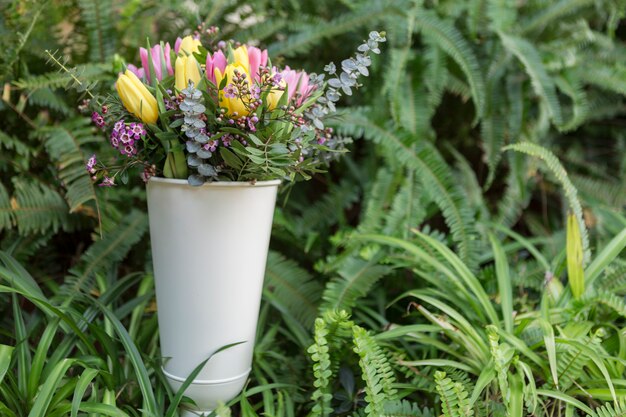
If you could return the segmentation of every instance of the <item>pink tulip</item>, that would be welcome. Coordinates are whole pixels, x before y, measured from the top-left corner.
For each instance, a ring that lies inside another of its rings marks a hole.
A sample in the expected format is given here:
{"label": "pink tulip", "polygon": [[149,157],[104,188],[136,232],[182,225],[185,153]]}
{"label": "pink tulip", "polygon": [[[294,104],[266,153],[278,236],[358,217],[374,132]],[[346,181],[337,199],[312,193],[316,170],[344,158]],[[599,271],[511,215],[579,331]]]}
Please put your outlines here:
{"label": "pink tulip", "polygon": [[298,108],[308,98],[315,88],[315,86],[309,84],[309,77],[307,73],[303,71],[297,71],[293,70],[287,65],[284,70],[281,72],[282,78],[287,84],[287,93],[289,102],[295,99],[295,104]]}
{"label": "pink tulip", "polygon": [[144,79],[145,77],[145,72],[143,68],[138,68],[134,65],[132,64],[128,64],[127,67],[128,71],[129,70],[133,73],[140,79]]}
{"label": "pink tulip", "polygon": [[225,56],[221,50],[216,51],[212,57],[210,53],[207,54],[206,65],[206,75],[208,80],[215,84],[216,82],[214,70],[216,68],[218,68],[222,74],[227,66],[227,61]]}
{"label": "pink tulip", "polygon": [[258,48],[251,46],[247,46],[250,74],[256,81],[260,82],[260,69],[261,69],[267,66],[268,58],[268,50],[261,50]]}
{"label": "pink tulip", "polygon": [[[161,55],[163,56],[166,66],[165,70],[169,76],[174,74],[172,66],[170,52],[171,54],[171,48],[168,42],[163,49],[160,44],[153,46],[150,51],[155,74],[157,79],[160,81],[166,76],[162,67]],[[150,69],[148,59],[148,51],[144,48],[140,48],[140,56],[144,72],[148,83],[152,82],[150,74]]]}

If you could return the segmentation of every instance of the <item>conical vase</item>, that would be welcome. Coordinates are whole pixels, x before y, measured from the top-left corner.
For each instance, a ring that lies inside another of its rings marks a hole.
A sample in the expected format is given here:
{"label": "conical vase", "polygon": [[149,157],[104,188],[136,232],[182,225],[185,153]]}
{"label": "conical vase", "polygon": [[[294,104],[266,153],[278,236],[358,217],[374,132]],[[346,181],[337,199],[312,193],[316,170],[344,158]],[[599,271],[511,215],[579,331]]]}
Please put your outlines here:
{"label": "conical vase", "polygon": [[[250,371],[277,190],[281,181],[245,182],[214,182],[195,187],[185,181],[152,177],[147,184],[148,207],[163,371],[175,393],[196,367],[210,357],[207,363],[186,390],[184,395],[195,402],[196,406],[186,406],[180,412],[183,417],[206,416],[221,403],[226,403],[237,396],[245,384]],[[223,346],[238,344],[218,352]]]}

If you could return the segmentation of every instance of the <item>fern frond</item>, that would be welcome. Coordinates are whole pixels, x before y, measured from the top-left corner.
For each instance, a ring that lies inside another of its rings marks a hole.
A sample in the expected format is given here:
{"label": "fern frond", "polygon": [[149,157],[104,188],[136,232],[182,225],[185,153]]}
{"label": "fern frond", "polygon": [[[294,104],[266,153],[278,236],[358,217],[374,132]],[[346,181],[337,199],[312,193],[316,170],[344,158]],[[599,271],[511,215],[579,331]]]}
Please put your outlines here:
{"label": "fern frond", "polygon": [[561,127],[563,123],[560,104],[556,93],[556,89],[553,81],[546,71],[539,53],[533,45],[525,39],[509,35],[499,32],[500,38],[504,47],[516,56],[523,65],[528,75],[530,76],[535,93],[544,101],[548,108],[550,116],[553,122],[557,127]]}
{"label": "fern frond", "polygon": [[354,350],[360,357],[359,364],[362,371],[362,377],[366,384],[365,390],[366,394],[365,399],[368,404],[365,411],[370,417],[378,417],[382,415],[385,401],[396,400],[396,390],[391,386],[395,381],[392,370],[383,351],[365,329],[355,325],[353,329]]}
{"label": "fern frond", "polygon": [[77,265],[70,269],[69,274],[60,288],[58,294],[63,297],[64,303],[69,303],[79,294],[91,291],[96,274],[105,272],[124,258],[133,246],[142,239],[147,229],[148,223],[146,214],[138,211],[132,211],[116,227],[90,246],[81,257]]}
{"label": "fern frond", "polygon": [[72,109],[61,99],[59,95],[55,94],[50,88],[43,88],[34,91],[29,95],[29,99],[30,103],[44,108],[48,108],[62,114],[63,115],[68,116],[72,113]]}
{"label": "fern frond", "polygon": [[586,176],[578,175],[574,173],[569,175],[573,184],[585,200],[595,200],[604,204],[610,207],[622,207],[626,205],[626,184],[620,181],[614,181],[597,179]]}
{"label": "fern frond", "polygon": [[609,65],[590,62],[585,62],[585,64],[581,67],[580,76],[583,81],[587,83],[605,90],[617,93],[623,96],[626,96],[626,67],[619,65]]}
{"label": "fern frond", "polygon": [[310,417],[322,417],[329,416],[333,411],[331,405],[332,395],[329,384],[336,372],[337,366],[332,363],[330,354],[332,349],[340,344],[342,339],[348,337],[352,332],[353,323],[349,319],[348,314],[344,311],[326,311],[323,315],[315,320],[314,333],[314,343],[307,350],[313,362],[314,384],[316,388],[311,397],[315,404],[312,408]]}
{"label": "fern frond", "polygon": [[393,198],[397,191],[400,181],[397,174],[394,175],[387,167],[380,167],[376,173],[375,179],[367,189],[367,194],[363,197],[364,204],[364,208],[360,217],[361,219],[358,228],[362,233],[376,233],[385,221],[386,212]]}
{"label": "fern frond", "polygon": [[472,417],[474,412],[473,408],[469,404],[469,396],[467,392],[461,384],[453,381],[451,378],[447,377],[445,372],[437,371],[435,374],[435,381],[438,394],[439,392],[443,415],[446,417]]}
{"label": "fern frond", "polygon": [[385,218],[385,225],[382,233],[386,235],[400,236],[404,238],[408,237],[411,228],[417,228],[424,220],[426,216],[426,209],[423,201],[422,188],[419,183],[413,178],[413,173],[409,173],[406,177],[404,182],[398,190],[391,204],[391,208]]}
{"label": "fern frond", "polygon": [[505,142],[506,126],[506,119],[504,113],[505,101],[505,97],[500,94],[501,88],[499,88],[500,83],[497,79],[488,81],[486,113],[481,123],[481,130],[482,146],[485,153],[484,157],[489,171],[487,179],[483,188],[488,189],[495,178],[495,172],[502,155],[501,151]]}
{"label": "fern frond", "polygon": [[581,233],[583,248],[583,266],[590,260],[589,238],[583,215],[582,207],[578,198],[576,189],[573,185],[561,163],[554,154],[542,146],[529,142],[520,142],[506,147],[505,151],[510,149],[540,158],[544,161],[548,168],[555,176],[562,186],[566,197],[569,203],[570,207],[577,219]]}
{"label": "fern frond", "polygon": [[365,261],[354,257],[350,257],[344,260],[337,272],[339,277],[334,278],[327,284],[322,297],[325,300],[321,307],[322,310],[348,310],[353,307],[358,299],[366,295],[375,283],[387,274],[391,272],[392,268],[388,266],[378,265],[379,257],[378,255],[367,261]]}
{"label": "fern frond", "polygon": [[614,293],[620,293],[626,289],[626,266],[622,265],[614,268],[607,268],[604,274],[600,276],[594,284],[595,288],[601,288],[605,290],[610,291]]}
{"label": "fern frond", "polygon": [[426,50],[424,54],[424,59],[426,67],[423,73],[424,83],[428,91],[427,101],[428,107],[432,112],[440,104],[442,99],[444,90],[449,83],[449,79],[450,75],[447,69],[447,57],[444,51],[430,37],[426,37],[425,42]]}
{"label": "fern frond", "polygon": [[556,2],[553,2],[547,7],[540,8],[540,11],[533,16],[526,22],[522,25],[522,32],[526,33],[546,28],[549,24],[565,17],[573,14],[585,7],[594,4],[595,0],[561,0]]}
{"label": "fern frond", "polygon": [[14,193],[11,199],[4,187],[0,185],[0,231],[4,228],[8,229],[16,225],[19,235],[27,235],[33,233],[44,233],[48,231],[56,232],[61,228],[68,230],[72,227],[67,205],[57,191],[41,183],[35,181],[14,177],[13,179]]}
{"label": "fern frond", "polygon": [[407,400],[396,400],[394,401],[387,401],[384,405],[381,417],[434,417],[436,416],[433,410],[428,408],[420,409],[418,405]]}
{"label": "fern frond", "polygon": [[7,229],[11,228],[13,224],[13,210],[11,206],[11,201],[8,192],[4,186],[0,181],[0,232]]}
{"label": "fern frond", "polygon": [[587,417],[626,417],[626,402],[623,398],[618,401],[620,402],[612,403],[606,403],[603,405],[598,407],[594,410],[596,414],[595,416],[587,415]]}
{"label": "fern frond", "polygon": [[[33,91],[48,88],[53,90],[58,88],[62,88],[72,84],[73,80],[72,75],[65,72],[49,72],[49,73],[38,75],[30,75],[16,80],[13,84],[20,89]],[[82,80],[93,82],[110,78],[109,71],[111,71],[111,64],[95,64],[91,63],[78,66],[74,69],[73,75],[78,77]]]}
{"label": "fern frond", "polygon": [[471,269],[476,269],[476,258],[474,254],[477,250],[475,243],[476,239],[476,233],[474,227],[473,213],[454,180],[449,166],[443,159],[435,147],[428,143],[422,141],[412,146],[408,145],[393,131],[380,127],[367,118],[353,113],[345,118],[342,128],[352,132],[357,136],[361,134],[378,144],[394,157],[394,164],[400,163],[413,170],[423,185],[424,189],[440,208],[447,224],[450,229],[453,240],[457,243],[460,256]]}
{"label": "fern frond", "polygon": [[565,94],[570,97],[572,104],[572,111],[571,119],[562,125],[562,131],[570,131],[576,129],[585,122],[589,111],[589,102],[584,87],[577,76],[569,72],[565,72],[560,76],[555,78],[556,86]]}
{"label": "fern frond", "polygon": [[398,7],[397,1],[389,5],[386,1],[376,0],[370,0],[354,10],[345,13],[329,21],[323,21],[319,24],[311,25],[303,25],[299,27],[299,32],[288,36],[286,40],[272,45],[268,48],[270,55],[274,56],[276,55],[291,56],[297,53],[301,53],[306,52],[316,44],[325,39],[336,37],[344,33],[355,31],[359,28],[365,25],[370,25],[384,17],[389,17],[390,14],[396,14],[401,17],[401,11]]}
{"label": "fern frond", "polygon": [[434,12],[428,11],[423,11],[416,16],[416,25],[423,35],[427,37],[449,55],[459,66],[462,70],[470,86],[477,116],[479,118],[484,114],[485,100],[484,92],[485,88],[485,84],[482,76],[482,72],[477,58],[471,46],[465,39],[459,30],[451,23],[438,17]]}
{"label": "fern frond", "polygon": [[78,5],[81,11],[81,15],[88,32],[90,59],[93,61],[105,62],[107,58],[113,55],[115,51],[115,46],[114,42],[116,38],[113,34],[113,4],[112,0],[78,0]]}
{"label": "fern frond", "polygon": [[309,273],[295,262],[274,251],[270,251],[267,259],[265,287],[267,293],[271,294],[269,301],[285,314],[289,314],[308,329],[312,328],[318,309],[318,304],[321,297],[322,287]]}
{"label": "fern frond", "polygon": [[97,198],[94,185],[84,165],[87,159],[80,149],[85,145],[100,142],[100,137],[95,135],[89,119],[85,118],[72,119],[60,125],[43,127],[39,132],[44,140],[46,150],[59,169],[58,174],[67,192],[65,197],[70,207],[71,212],[76,212],[84,203],[93,200],[97,203]]}
{"label": "fern frond", "polygon": [[604,291],[592,298],[591,303],[601,304],[609,308],[621,316],[626,318],[626,303],[623,298],[613,293],[606,291]]}

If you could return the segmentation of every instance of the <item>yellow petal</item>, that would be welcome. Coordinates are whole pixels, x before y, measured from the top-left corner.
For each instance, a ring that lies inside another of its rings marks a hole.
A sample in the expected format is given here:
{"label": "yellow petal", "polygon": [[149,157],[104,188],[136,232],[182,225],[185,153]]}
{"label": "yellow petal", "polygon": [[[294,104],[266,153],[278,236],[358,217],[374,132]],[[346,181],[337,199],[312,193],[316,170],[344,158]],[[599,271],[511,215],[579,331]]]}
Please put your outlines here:
{"label": "yellow petal", "polygon": [[154,124],[158,118],[158,109],[156,99],[133,73],[127,70],[125,74],[119,76],[116,87],[121,100],[127,110],[145,123]]}
{"label": "yellow petal", "polygon": [[179,55],[182,52],[187,55],[191,55],[191,54],[199,52],[199,46],[201,46],[201,40],[195,39],[191,36],[185,36],[181,42],[179,50]]}
{"label": "yellow petal", "polygon": [[186,57],[180,56],[176,58],[175,65],[175,86],[179,91],[184,89],[187,87],[186,72]]}
{"label": "yellow petal", "polygon": [[187,83],[190,79],[196,87],[201,79],[200,68],[198,63],[195,57],[189,56],[186,61],[185,66],[186,79]]}
{"label": "yellow petal", "polygon": [[237,48],[236,48],[233,55],[234,55],[234,63],[232,64],[238,64],[244,67],[247,74],[248,73],[250,72],[249,63],[249,58],[247,49],[245,45],[243,45]]}

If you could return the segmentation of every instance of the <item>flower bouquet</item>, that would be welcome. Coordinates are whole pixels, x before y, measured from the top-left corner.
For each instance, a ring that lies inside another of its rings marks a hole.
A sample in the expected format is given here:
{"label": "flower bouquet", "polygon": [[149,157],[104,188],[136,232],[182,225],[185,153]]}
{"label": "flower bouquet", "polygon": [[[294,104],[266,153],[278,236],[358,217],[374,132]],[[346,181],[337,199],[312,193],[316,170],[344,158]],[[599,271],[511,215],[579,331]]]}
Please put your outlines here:
{"label": "flower bouquet", "polygon": [[106,168],[93,155],[87,163],[87,170],[102,187],[128,181],[128,172],[139,166],[141,176],[146,183],[162,357],[164,361],[163,372],[174,391],[182,390],[195,403],[184,407],[183,416],[204,415],[238,395],[246,382],[250,369],[277,189],[281,181],[304,179],[321,170],[346,142],[323,122],[336,111],[335,104],[343,94],[351,95],[361,76],[367,76],[371,62],[370,53],[379,53],[378,44],[385,41],[384,33],[371,32],[354,57],[342,61],[340,72],[332,62],[324,68],[329,77],[273,66],[266,51],[253,46],[216,40],[217,29],[211,28],[176,41],[173,48],[166,42],[140,50],[141,67],[129,65],[117,80],[116,91],[92,116],[94,123],[107,132],[111,146],[119,151],[122,164]]}
{"label": "flower bouquet", "polygon": [[128,168],[142,167],[141,177],[146,181],[153,176],[186,179],[192,187],[215,181],[257,181],[276,179],[291,181],[310,178],[311,174],[321,171],[335,155],[343,150],[346,139],[335,136],[332,128],[325,126],[324,121],[336,111],[335,104],[343,94],[351,95],[361,76],[367,76],[372,54],[380,54],[379,43],[385,42],[384,33],[372,32],[353,57],[342,61],[340,72],[332,62],[324,67],[326,74],[309,74],[303,71],[273,66],[266,50],[252,46],[217,40],[217,28],[210,28],[176,40],[173,48],[167,43],[161,42],[154,46],[140,49],[141,66],[128,65],[115,84],[118,95],[108,96],[101,107],[92,113],[93,122],[108,133],[111,146],[119,151],[122,160],[120,165],[108,167],[99,163],[94,155],[88,160],[87,169],[102,187],[128,181]]}

